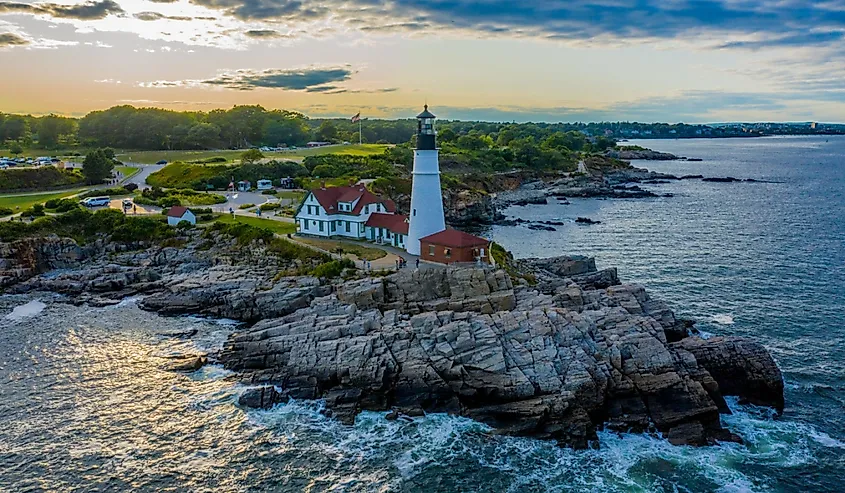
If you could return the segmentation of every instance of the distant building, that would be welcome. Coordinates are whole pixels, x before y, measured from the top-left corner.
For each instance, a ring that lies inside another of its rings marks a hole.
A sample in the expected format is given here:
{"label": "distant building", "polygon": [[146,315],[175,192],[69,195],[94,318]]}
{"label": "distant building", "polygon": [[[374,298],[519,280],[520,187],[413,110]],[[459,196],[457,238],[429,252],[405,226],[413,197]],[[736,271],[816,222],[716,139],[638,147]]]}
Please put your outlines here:
{"label": "distant building", "polygon": [[282,178],[280,181],[280,187],[283,189],[295,189],[296,187],[295,181],[291,178],[289,177],[285,177],[287,178]]}
{"label": "distant building", "polygon": [[267,179],[257,180],[256,190],[269,190],[273,188],[272,180]]}
{"label": "distant building", "polygon": [[167,213],[167,223],[172,226],[178,225],[182,221],[188,221],[191,225],[196,225],[196,215],[186,207],[182,206],[172,206]]}
{"label": "distant building", "polygon": [[447,229],[420,239],[421,251],[420,259],[441,263],[470,262],[482,262],[489,263],[489,250],[490,240],[472,235],[455,229]]}
{"label": "distant building", "polygon": [[319,141],[312,141],[305,144],[309,148],[321,147],[326,146],[331,144],[331,142]]}
{"label": "distant building", "polygon": [[247,181],[238,181],[237,184],[237,190],[242,192],[246,192],[250,190],[251,188],[251,182]]}

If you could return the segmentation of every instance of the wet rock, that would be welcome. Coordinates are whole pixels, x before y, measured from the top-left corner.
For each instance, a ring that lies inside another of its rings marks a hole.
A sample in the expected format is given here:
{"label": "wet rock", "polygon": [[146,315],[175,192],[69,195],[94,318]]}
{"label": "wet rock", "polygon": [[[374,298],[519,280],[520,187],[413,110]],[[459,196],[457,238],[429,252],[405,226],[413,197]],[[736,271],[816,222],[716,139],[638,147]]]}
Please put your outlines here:
{"label": "wet rock", "polygon": [[189,372],[197,370],[206,364],[208,360],[206,356],[198,355],[182,356],[172,362],[167,363],[163,368],[168,371]]}
{"label": "wet rock", "polygon": [[784,408],[783,381],[781,373],[769,352],[760,344],[747,338],[733,337],[715,337],[705,340],[691,336],[674,344],[693,354],[700,365],[704,367],[718,383],[722,394],[738,396],[743,400],[756,405],[773,407],[780,413]]}
{"label": "wet rock", "polygon": [[553,226],[548,226],[541,224],[531,224],[527,226],[528,229],[540,231],[556,231],[556,228],[552,227]]}
{"label": "wet rock", "polygon": [[586,217],[578,217],[575,221],[576,223],[581,224],[599,224],[602,222],[600,221],[596,221]]}
{"label": "wet rock", "polygon": [[288,395],[278,390],[273,386],[263,386],[261,387],[247,389],[239,396],[238,403],[241,406],[256,409],[269,409],[277,404],[286,403],[291,399]]}
{"label": "wet rock", "polygon": [[728,183],[737,182],[741,182],[742,180],[731,177],[709,177],[707,178],[703,178],[702,181],[707,182]]}

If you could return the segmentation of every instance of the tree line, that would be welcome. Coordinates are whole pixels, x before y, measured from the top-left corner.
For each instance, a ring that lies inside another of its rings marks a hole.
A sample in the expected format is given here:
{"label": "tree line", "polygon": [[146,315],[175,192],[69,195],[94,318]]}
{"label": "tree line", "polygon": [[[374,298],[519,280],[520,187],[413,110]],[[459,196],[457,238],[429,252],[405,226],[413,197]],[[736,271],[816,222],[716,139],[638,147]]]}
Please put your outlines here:
{"label": "tree line", "polygon": [[[298,112],[283,110],[269,110],[257,105],[246,105],[208,111],[176,111],[154,108],[141,108],[125,105],[89,113],[80,119],[53,115],[40,116],[0,114],[0,142],[13,151],[35,146],[46,150],[55,149],[107,147],[138,150],[172,150],[241,149],[260,146],[300,146],[310,141],[323,141],[335,143],[359,141],[359,125],[344,118],[310,118]],[[558,140],[566,140],[565,148],[573,151],[584,150],[590,145],[601,147],[610,141],[622,138],[726,136],[725,132],[735,131],[700,125],[624,122],[575,123],[502,123],[470,121],[438,121],[439,141],[457,149],[470,150],[525,144],[530,137],[536,145],[545,142],[547,148],[560,147]],[[393,120],[367,119],[361,126],[361,141],[368,143],[402,144],[412,139],[416,129],[415,118]]]}

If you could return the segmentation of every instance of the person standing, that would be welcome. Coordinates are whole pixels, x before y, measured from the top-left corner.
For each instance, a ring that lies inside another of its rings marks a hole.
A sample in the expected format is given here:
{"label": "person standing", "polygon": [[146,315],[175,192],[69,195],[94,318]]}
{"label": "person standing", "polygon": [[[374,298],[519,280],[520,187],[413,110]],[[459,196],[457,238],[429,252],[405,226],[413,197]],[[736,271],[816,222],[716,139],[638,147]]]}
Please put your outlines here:
{"label": "person standing", "polygon": [[415,262],[417,270],[418,268],[419,270],[420,261],[418,257]]}

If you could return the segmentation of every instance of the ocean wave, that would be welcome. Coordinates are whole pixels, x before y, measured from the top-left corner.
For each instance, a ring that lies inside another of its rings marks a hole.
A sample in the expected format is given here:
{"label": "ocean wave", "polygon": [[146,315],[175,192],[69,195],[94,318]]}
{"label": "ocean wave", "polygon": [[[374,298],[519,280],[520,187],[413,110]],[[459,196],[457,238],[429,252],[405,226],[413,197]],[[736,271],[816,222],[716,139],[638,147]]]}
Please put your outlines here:
{"label": "ocean wave", "polygon": [[47,305],[39,300],[33,300],[21,305],[14,307],[12,311],[3,318],[9,320],[18,320],[35,316],[41,313],[45,309]]}
{"label": "ocean wave", "polygon": [[733,316],[730,314],[716,314],[711,317],[711,320],[716,323],[722,325],[733,325],[735,322]]}
{"label": "ocean wave", "polygon": [[734,414],[725,417],[726,425],[745,440],[745,444],[724,444],[708,447],[675,447],[659,435],[599,431],[599,448],[590,450],[575,450],[558,446],[555,442],[497,435],[493,429],[470,419],[442,414],[432,414],[407,422],[386,420],[383,412],[362,412],[353,426],[345,426],[325,416],[321,401],[292,401],[269,410],[248,411],[248,418],[253,426],[272,430],[284,451],[296,450],[298,456],[323,457],[333,465],[320,467],[319,482],[329,490],[328,485],[347,491],[361,490],[361,484],[349,478],[368,478],[374,490],[395,489],[416,491],[435,477],[444,488],[510,492],[558,490],[589,491],[649,491],[653,490],[747,492],[767,491],[772,485],[750,472],[757,466],[795,467],[814,462],[813,446],[844,448],[844,443],[806,424],[775,419],[770,410],[739,405],[733,399]]}

